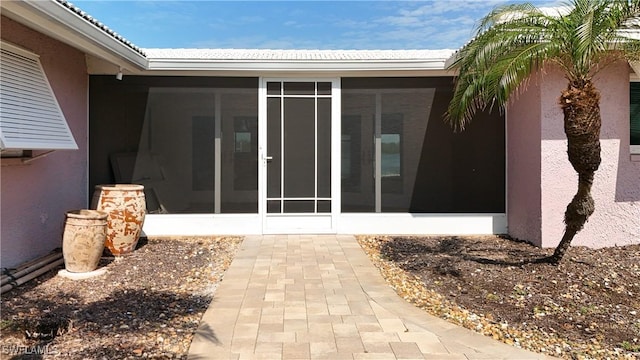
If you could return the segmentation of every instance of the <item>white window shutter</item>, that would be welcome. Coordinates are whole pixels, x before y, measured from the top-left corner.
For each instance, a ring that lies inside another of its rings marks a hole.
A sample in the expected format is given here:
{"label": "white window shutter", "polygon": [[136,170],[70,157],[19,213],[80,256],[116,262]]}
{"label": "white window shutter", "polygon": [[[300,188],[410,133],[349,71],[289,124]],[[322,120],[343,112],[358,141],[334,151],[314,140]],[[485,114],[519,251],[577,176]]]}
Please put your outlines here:
{"label": "white window shutter", "polygon": [[0,43],[1,47],[0,68],[0,149],[44,150],[51,149],[78,149],[77,145],[45,74],[38,56],[6,43]]}

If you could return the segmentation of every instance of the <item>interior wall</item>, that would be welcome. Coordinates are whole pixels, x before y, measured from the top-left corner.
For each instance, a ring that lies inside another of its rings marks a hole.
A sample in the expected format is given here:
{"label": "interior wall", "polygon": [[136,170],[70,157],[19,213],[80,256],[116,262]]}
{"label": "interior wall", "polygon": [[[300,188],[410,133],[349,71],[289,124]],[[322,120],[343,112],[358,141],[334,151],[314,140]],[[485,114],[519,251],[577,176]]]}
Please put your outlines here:
{"label": "interior wall", "polygon": [[63,226],[66,211],[88,207],[87,184],[88,169],[87,160],[87,129],[88,80],[84,54],[69,46],[28,28],[3,16],[0,20],[0,32],[2,39],[39,55],[42,65],[79,149],[56,151],[27,165],[3,166],[0,170],[0,236],[2,249],[0,262],[2,267],[11,267],[45,254],[57,247],[61,247]]}

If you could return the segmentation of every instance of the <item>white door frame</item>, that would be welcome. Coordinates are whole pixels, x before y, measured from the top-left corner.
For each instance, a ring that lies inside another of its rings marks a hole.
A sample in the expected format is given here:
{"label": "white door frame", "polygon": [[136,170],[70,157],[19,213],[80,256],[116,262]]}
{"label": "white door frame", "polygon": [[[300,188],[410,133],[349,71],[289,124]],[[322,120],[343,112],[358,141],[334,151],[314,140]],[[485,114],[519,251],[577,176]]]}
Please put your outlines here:
{"label": "white door frame", "polygon": [[[341,104],[340,79],[336,77],[325,78],[321,77],[279,77],[277,78],[260,78],[259,86],[258,111],[258,150],[259,162],[258,177],[259,181],[258,190],[258,201],[259,213],[262,220],[262,230],[263,234],[285,233],[289,234],[318,233],[336,233],[338,217],[340,213],[340,184],[341,162],[340,154],[341,136]],[[267,83],[272,81],[311,82],[331,82],[332,86],[331,97],[331,213],[290,214],[267,214],[267,161],[268,157],[267,148]]]}

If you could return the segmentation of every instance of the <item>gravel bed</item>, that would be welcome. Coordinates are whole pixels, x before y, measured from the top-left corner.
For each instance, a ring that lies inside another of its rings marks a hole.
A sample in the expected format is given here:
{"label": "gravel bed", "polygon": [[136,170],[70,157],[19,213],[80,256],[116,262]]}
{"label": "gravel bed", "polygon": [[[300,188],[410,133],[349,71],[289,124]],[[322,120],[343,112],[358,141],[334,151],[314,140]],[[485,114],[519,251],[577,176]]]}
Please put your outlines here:
{"label": "gravel bed", "polygon": [[568,359],[640,359],[640,245],[594,249],[573,246],[558,266],[535,261],[551,254],[553,249],[542,249],[520,241],[498,236],[461,236],[417,237],[359,236],[358,241],[390,285],[402,297],[431,314],[517,347]]}

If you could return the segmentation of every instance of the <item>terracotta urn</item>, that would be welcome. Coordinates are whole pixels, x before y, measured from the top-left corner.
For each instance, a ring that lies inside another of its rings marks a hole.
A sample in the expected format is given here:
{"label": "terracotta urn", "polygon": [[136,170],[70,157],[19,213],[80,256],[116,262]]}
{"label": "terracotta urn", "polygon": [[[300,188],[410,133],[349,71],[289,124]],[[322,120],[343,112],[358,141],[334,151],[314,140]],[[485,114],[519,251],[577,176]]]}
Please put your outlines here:
{"label": "terracotta urn", "polygon": [[92,201],[92,208],[108,213],[107,224],[107,235],[105,243],[105,247],[115,256],[125,255],[135,250],[139,239],[144,221],[146,210],[146,204],[144,192],[144,186],[133,184],[115,184],[111,185],[96,185]]}
{"label": "terracotta urn", "polygon": [[96,269],[103,251],[107,232],[107,213],[102,211],[88,210],[79,210],[67,211],[63,236],[63,256],[66,270],[73,273],[86,272],[90,272]]}

